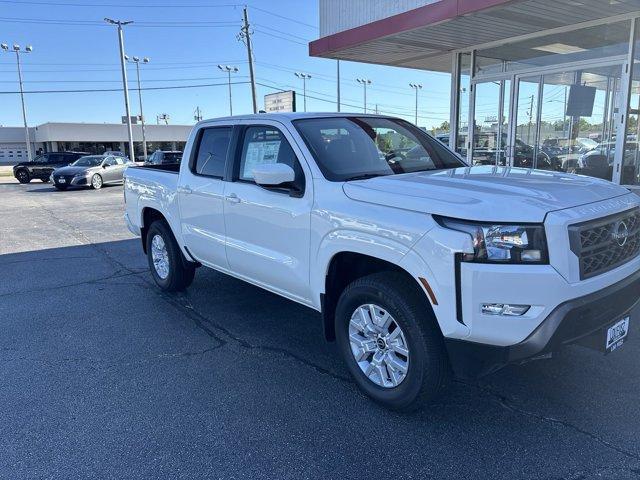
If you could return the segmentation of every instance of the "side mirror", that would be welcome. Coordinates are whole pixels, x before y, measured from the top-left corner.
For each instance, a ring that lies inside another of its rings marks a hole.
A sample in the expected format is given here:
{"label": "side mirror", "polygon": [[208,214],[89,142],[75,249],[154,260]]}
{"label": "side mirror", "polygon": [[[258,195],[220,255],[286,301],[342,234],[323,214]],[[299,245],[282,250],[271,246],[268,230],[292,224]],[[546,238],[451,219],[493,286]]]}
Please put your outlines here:
{"label": "side mirror", "polygon": [[266,187],[273,187],[292,183],[295,179],[295,173],[291,166],[280,163],[275,163],[271,164],[264,164],[256,166],[252,171],[256,184]]}

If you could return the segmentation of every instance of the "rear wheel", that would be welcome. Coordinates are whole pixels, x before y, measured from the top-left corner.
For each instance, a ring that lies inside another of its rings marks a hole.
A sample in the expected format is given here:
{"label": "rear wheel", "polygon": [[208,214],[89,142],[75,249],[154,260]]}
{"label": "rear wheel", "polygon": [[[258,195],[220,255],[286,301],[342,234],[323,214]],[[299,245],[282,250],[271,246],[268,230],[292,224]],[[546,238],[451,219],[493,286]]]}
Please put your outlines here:
{"label": "rear wheel", "polygon": [[103,184],[103,180],[100,174],[94,174],[92,177],[91,181],[91,185],[93,189],[97,190],[102,188]]}
{"label": "rear wheel", "polygon": [[18,183],[24,184],[29,183],[31,180],[30,174],[29,174],[28,170],[24,169],[19,169],[15,174],[16,179],[20,182]]}
{"label": "rear wheel", "polygon": [[190,285],[194,279],[195,271],[195,265],[185,259],[170,229],[165,221],[157,220],[149,228],[146,239],[148,261],[151,272],[155,282],[163,291],[177,291],[182,290]]}
{"label": "rear wheel", "polygon": [[348,286],[341,295],[336,310],[336,336],[341,352],[351,374],[360,388],[371,398],[389,408],[396,410],[412,410],[420,407],[440,393],[446,384],[449,376],[448,358],[441,333],[434,316],[421,297],[422,293],[410,278],[396,272],[382,272],[358,279]]}

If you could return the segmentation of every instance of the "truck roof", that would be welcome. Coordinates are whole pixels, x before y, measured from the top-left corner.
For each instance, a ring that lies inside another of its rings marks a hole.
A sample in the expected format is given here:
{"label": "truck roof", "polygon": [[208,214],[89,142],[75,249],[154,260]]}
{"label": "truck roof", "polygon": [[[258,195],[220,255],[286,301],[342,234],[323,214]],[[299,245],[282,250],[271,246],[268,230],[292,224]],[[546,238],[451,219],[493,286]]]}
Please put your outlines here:
{"label": "truck roof", "polygon": [[215,120],[215,121],[226,120],[262,120],[290,121],[307,118],[345,117],[351,117],[355,116],[362,117],[380,117],[389,118],[389,115],[367,114],[356,112],[342,112],[338,113],[334,112],[289,112],[285,113],[264,113],[241,115],[221,117],[217,117],[204,120],[198,123],[204,123]]}

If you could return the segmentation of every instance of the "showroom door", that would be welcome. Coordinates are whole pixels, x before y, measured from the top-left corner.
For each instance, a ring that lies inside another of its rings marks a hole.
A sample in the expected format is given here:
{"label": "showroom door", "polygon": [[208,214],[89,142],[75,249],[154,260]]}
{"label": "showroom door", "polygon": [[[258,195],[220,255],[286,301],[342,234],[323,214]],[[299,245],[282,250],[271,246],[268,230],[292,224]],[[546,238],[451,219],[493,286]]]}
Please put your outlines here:
{"label": "showroom door", "polygon": [[513,166],[582,174],[611,180],[616,160],[615,141],[617,135],[624,135],[620,122],[614,121],[621,110],[621,87],[622,65],[618,63],[610,65],[602,64],[582,66],[575,68],[557,69],[534,75],[518,75],[514,77],[513,105],[510,126],[508,163]]}
{"label": "showroom door", "polygon": [[505,165],[506,161],[505,147],[507,146],[508,133],[509,103],[511,80],[506,79],[491,81],[475,83],[475,107],[473,111],[474,119],[474,132],[472,146],[472,160],[474,165]]}

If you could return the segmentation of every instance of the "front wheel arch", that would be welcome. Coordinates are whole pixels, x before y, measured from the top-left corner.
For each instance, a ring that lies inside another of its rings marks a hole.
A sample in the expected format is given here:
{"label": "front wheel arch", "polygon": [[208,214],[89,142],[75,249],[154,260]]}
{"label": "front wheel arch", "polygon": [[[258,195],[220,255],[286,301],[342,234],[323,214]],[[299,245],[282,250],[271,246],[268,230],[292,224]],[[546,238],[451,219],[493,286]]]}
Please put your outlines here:
{"label": "front wheel arch", "polygon": [[364,254],[350,251],[344,251],[336,254],[331,258],[325,279],[324,292],[321,296],[321,307],[323,322],[323,331],[326,340],[331,342],[336,340],[335,310],[340,296],[346,287],[356,280],[376,273],[387,272],[397,274],[405,278],[422,300],[424,308],[432,314],[434,314],[432,305],[416,279],[407,270],[392,262]]}

